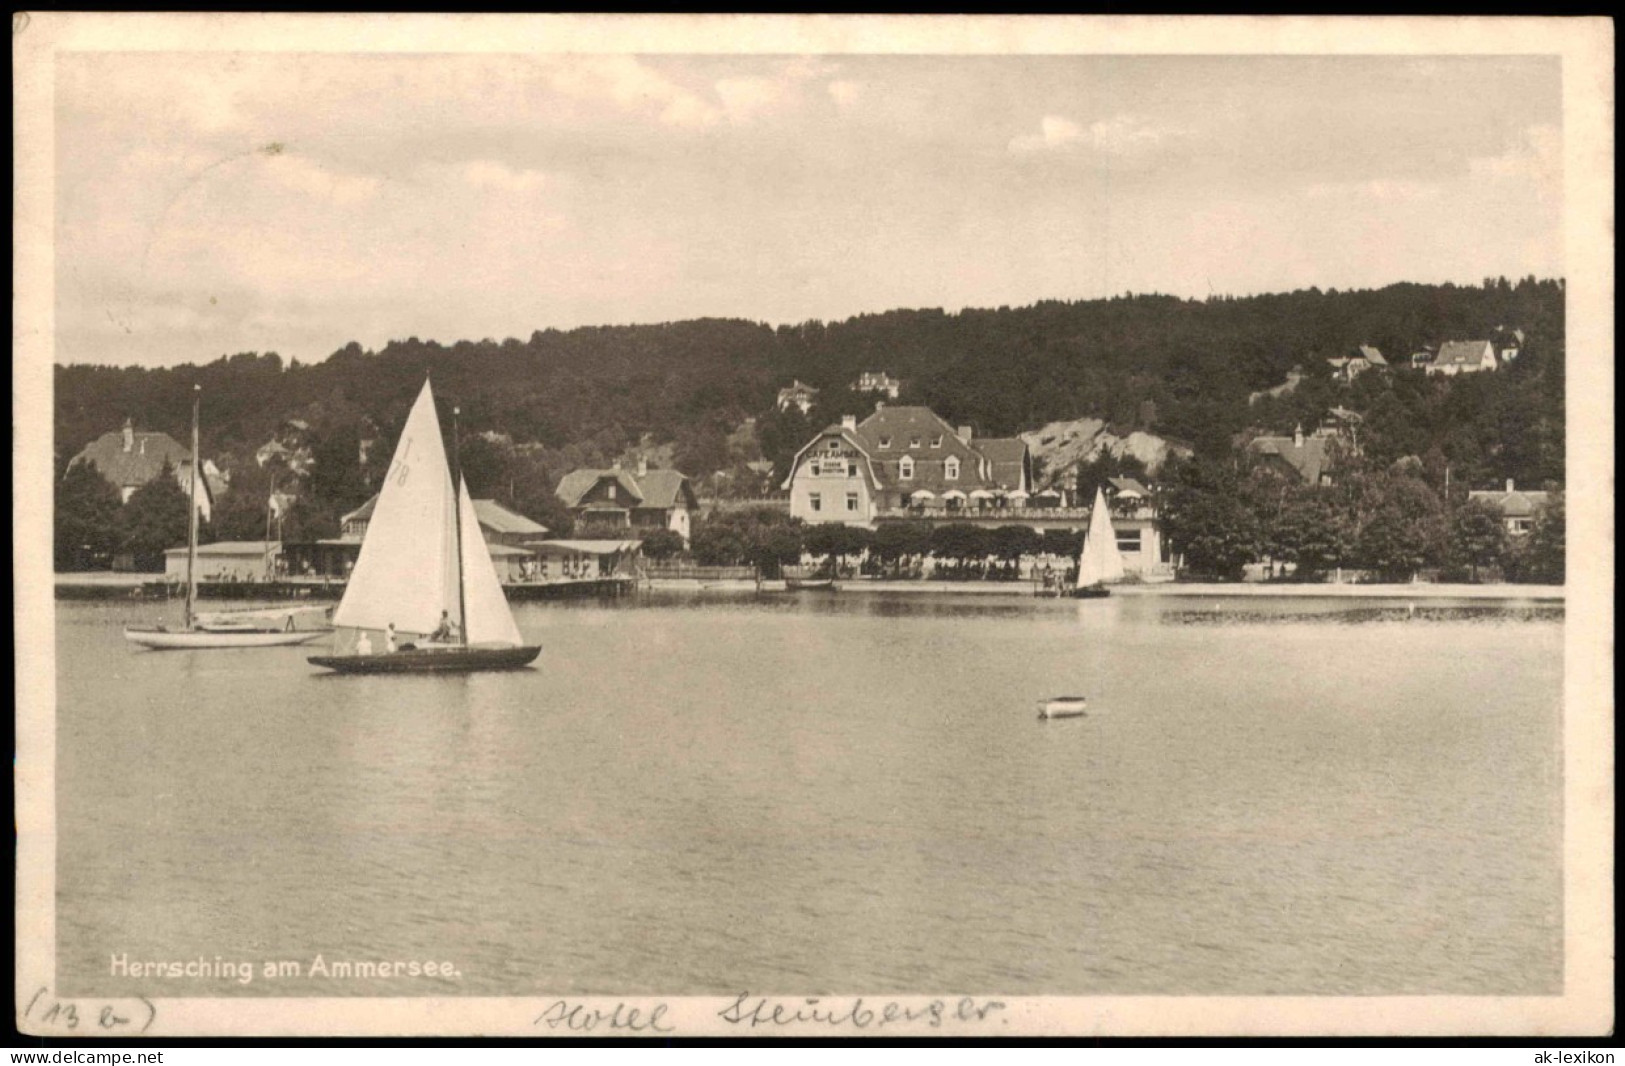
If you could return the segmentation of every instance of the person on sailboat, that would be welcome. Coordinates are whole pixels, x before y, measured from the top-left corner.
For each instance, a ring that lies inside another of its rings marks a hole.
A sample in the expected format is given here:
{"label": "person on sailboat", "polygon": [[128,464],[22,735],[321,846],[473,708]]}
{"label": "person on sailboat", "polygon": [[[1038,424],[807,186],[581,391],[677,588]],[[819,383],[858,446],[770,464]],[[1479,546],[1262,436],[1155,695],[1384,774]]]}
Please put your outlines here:
{"label": "person on sailboat", "polygon": [[437,627],[431,635],[429,639],[434,642],[455,642],[457,634],[456,624],[450,619],[448,610],[443,610]]}
{"label": "person on sailboat", "polygon": [[395,628],[393,623],[388,623],[386,628],[385,637],[385,643],[386,653],[393,653],[397,650]]}
{"label": "person on sailboat", "polygon": [[373,651],[372,645],[369,637],[366,631],[362,630],[356,644],[356,655],[370,656]]}

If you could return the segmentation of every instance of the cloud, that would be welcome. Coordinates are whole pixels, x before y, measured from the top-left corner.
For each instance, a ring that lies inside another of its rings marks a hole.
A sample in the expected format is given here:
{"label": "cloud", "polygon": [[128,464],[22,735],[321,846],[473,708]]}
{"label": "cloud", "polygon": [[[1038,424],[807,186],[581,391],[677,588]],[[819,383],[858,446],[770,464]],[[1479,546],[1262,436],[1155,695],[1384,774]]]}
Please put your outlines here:
{"label": "cloud", "polygon": [[855,104],[861,94],[861,88],[857,82],[842,79],[830,81],[827,85],[827,92],[837,105],[843,108],[847,108]]}
{"label": "cloud", "polygon": [[1372,179],[1360,181],[1326,182],[1313,183],[1305,188],[1304,195],[1312,199],[1369,200],[1391,203],[1402,203],[1437,199],[1442,191],[1437,183],[1403,179]]}
{"label": "cloud", "polygon": [[526,169],[515,170],[499,162],[481,159],[462,164],[461,177],[468,184],[479,188],[511,193],[528,193],[541,188],[547,180],[541,172]]}
{"label": "cloud", "polygon": [[723,113],[691,91],[679,85],[633,56],[615,55],[568,59],[551,70],[548,83],[553,90],[573,98],[591,101],[607,101],[626,111],[652,113],[663,123],[677,127],[700,128],[716,124]]}
{"label": "cloud", "polygon": [[1529,180],[1556,190],[1561,187],[1562,160],[1562,133],[1558,128],[1548,125],[1536,125],[1525,129],[1521,141],[1497,156],[1469,158],[1468,167],[1470,176],[1476,179],[1502,180],[1507,179]]}
{"label": "cloud", "polygon": [[785,98],[789,87],[784,80],[759,77],[741,77],[718,80],[715,84],[715,89],[730,120],[734,122],[744,122],[773,109]]}
{"label": "cloud", "polygon": [[371,199],[377,192],[381,184],[379,179],[362,175],[346,173],[328,168],[310,159],[290,153],[278,146],[276,151],[265,150],[261,152],[268,160],[267,171],[282,187],[302,193],[314,199],[329,202],[337,206],[351,206]]}
{"label": "cloud", "polygon": [[1009,143],[1009,150],[1016,154],[1089,151],[1116,157],[1133,157],[1144,156],[1161,147],[1179,132],[1170,127],[1156,127],[1129,115],[1121,115],[1095,122],[1086,128],[1078,123],[1059,115],[1047,115],[1041,120],[1039,133],[1014,137]]}

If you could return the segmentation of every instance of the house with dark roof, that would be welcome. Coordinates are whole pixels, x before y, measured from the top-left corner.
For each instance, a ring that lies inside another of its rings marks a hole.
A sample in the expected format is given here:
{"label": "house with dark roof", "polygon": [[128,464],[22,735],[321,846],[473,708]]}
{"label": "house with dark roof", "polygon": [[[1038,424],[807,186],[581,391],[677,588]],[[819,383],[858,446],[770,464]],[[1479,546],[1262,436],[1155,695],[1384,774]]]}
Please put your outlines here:
{"label": "house with dark roof", "polygon": [[1345,356],[1333,357],[1326,360],[1331,366],[1334,378],[1345,383],[1351,383],[1362,373],[1370,369],[1388,370],[1390,365],[1376,347],[1369,345],[1360,345],[1351,353]]}
{"label": "house with dark roof", "polygon": [[839,523],[872,527],[878,518],[914,514],[935,517],[996,506],[1025,504],[1032,492],[1032,462],[1026,443],[1018,439],[976,438],[970,426],[953,427],[926,407],[881,405],[861,423],[852,415],[824,429],[797,453],[782,487],[790,492],[790,514],[811,523]]}
{"label": "house with dark roof", "polygon": [[783,412],[792,406],[797,407],[803,414],[807,413],[816,401],[820,390],[812,386],[801,383],[798,379],[794,379],[792,385],[779,390],[776,403],[777,409]]}
{"label": "house with dark roof", "polygon": [[677,470],[648,468],[646,459],[640,457],[635,469],[625,469],[618,462],[608,469],[578,469],[563,476],[555,493],[576,518],[577,534],[596,536],[614,534],[623,538],[638,538],[658,529],[669,529],[681,535],[686,546],[691,534],[693,516],[698,513],[698,501],[689,478]]}
{"label": "house with dark roof", "polygon": [[1248,443],[1248,451],[1266,464],[1274,466],[1284,474],[1297,477],[1307,485],[1331,485],[1335,464],[1335,437],[1319,433],[1305,437],[1300,424],[1291,437],[1279,436],[1261,436]]}
{"label": "house with dark roof", "polygon": [[1512,536],[1523,536],[1530,532],[1539,512],[1547,506],[1553,494],[1545,491],[1516,490],[1514,479],[1507,479],[1504,490],[1473,490],[1468,493],[1469,500],[1483,503],[1501,515],[1507,533]]}
{"label": "house with dark roof", "polygon": [[1457,374],[1496,370],[1499,364],[1493,344],[1488,340],[1444,341],[1433,360],[1424,366],[1425,373],[1430,376],[1440,375],[1453,376]]}
{"label": "house with dark roof", "polygon": [[[183,493],[191,495],[191,452],[164,432],[134,430],[132,420],[127,419],[121,431],[104,434],[86,446],[69,461],[68,469],[84,463],[92,463],[105,479],[119,491],[121,502],[127,502],[136,490],[160,474],[167,461]],[[213,497],[226,488],[225,478],[206,461],[196,504],[199,516],[206,521],[211,518]]]}

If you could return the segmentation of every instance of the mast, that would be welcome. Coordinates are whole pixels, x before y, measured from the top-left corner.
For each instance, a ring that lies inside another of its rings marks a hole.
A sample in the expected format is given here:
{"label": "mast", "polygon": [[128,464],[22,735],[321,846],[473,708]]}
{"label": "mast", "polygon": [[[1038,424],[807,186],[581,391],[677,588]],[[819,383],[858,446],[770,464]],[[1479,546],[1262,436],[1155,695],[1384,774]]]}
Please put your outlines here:
{"label": "mast", "polygon": [[463,484],[460,462],[460,431],[459,426],[460,406],[454,404],[453,413],[454,434],[453,439],[453,492],[456,538],[456,561],[459,615],[458,631],[460,643],[466,645],[468,641],[468,621],[464,575],[461,495]]}
{"label": "mast", "polygon": [[184,624],[186,629],[192,629],[196,591],[196,561],[198,534],[197,492],[200,474],[199,451],[199,395],[202,387],[195,383],[191,447],[192,470],[189,488],[189,530],[187,580],[187,589],[184,612]]}

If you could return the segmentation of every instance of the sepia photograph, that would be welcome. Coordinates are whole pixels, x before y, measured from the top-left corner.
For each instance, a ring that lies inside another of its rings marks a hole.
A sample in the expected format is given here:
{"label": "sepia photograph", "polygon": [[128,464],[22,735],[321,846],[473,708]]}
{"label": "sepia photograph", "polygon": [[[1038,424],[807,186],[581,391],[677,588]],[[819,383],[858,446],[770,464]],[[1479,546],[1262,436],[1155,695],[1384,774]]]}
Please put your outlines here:
{"label": "sepia photograph", "polygon": [[1613,26],[1600,20],[1511,19],[82,15],[16,14],[14,433],[18,851],[16,1026],[36,1036],[394,1035],[852,1037],[1601,1034],[1612,1030]]}

